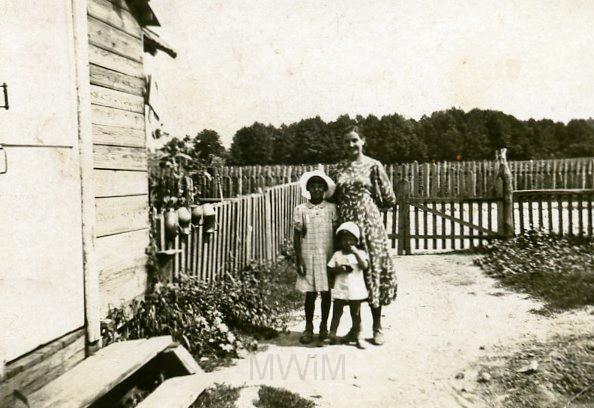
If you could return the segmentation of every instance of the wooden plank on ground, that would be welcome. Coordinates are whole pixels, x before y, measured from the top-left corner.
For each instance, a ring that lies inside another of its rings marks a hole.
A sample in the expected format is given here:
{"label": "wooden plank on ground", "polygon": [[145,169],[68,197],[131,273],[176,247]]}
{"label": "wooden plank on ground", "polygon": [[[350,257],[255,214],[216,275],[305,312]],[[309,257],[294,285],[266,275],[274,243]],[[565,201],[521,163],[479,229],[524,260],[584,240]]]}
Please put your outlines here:
{"label": "wooden plank on ground", "polygon": [[32,407],[56,407],[60,406],[77,407],[83,407],[88,406],[136,371],[173,343],[170,336],[162,336],[153,338],[115,343],[98,351],[94,356],[88,358],[57,379],[41,389],[27,397],[27,403]]}
{"label": "wooden plank on ground", "polygon": [[98,125],[104,125],[121,127],[140,130],[144,131],[145,127],[145,119],[143,114],[121,110],[103,106],[93,105],[91,107],[91,119],[93,124]]}
{"label": "wooden plank on ground", "polygon": [[89,44],[111,51],[122,56],[142,63],[143,51],[143,43],[141,39],[130,35],[99,20],[93,17],[88,17],[88,26]]}
{"label": "wooden plank on ground", "polygon": [[131,195],[144,195],[148,194],[148,186],[147,173],[139,171],[102,170],[94,169],[94,175],[95,197],[107,197]]}
{"label": "wooden plank on ground", "polygon": [[136,407],[139,408],[160,408],[164,407],[173,408],[186,408],[192,405],[192,404],[205,389],[211,386],[211,380],[209,376],[205,374],[195,374],[193,375],[181,376],[168,379],[164,382]]}
{"label": "wooden plank on ground", "polygon": [[142,39],[142,30],[137,20],[127,9],[123,7],[124,1],[117,3],[111,2],[107,0],[89,0],[87,4],[88,15],[91,16],[120,30],[139,39]]}
{"label": "wooden plank on ground", "polygon": [[96,237],[149,228],[148,213],[148,196],[130,196],[128,197],[96,198]]}
{"label": "wooden plank on ground", "polygon": [[119,91],[104,87],[95,85],[91,85],[91,104],[108,107],[144,114],[144,98],[141,96]]}
{"label": "wooden plank on ground", "polygon": [[95,145],[93,147],[94,168],[97,169],[123,170],[138,171],[146,172],[148,167],[146,150],[144,148],[126,147],[115,146]]}
{"label": "wooden plank on ground", "polygon": [[92,124],[93,142],[95,144],[102,144],[115,146],[134,147],[146,147],[146,135],[143,129],[134,129],[123,127],[104,125],[100,125]]}

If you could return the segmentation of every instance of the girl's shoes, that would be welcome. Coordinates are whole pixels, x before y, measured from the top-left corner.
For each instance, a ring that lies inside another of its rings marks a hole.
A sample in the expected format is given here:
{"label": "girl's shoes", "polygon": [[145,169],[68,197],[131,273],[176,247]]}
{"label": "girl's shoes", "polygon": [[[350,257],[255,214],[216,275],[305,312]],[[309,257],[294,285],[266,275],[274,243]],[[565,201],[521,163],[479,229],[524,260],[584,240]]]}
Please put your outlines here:
{"label": "girl's shoes", "polygon": [[379,346],[384,344],[384,337],[381,329],[375,329],[373,332],[373,342],[374,344]]}
{"label": "girl's shoes", "polygon": [[326,345],[334,345],[338,343],[339,341],[339,340],[335,333],[332,332],[331,331],[323,341],[323,344]]}
{"label": "girl's shoes", "polygon": [[304,344],[308,344],[312,342],[313,340],[313,331],[309,330],[305,330],[303,334],[299,339],[300,343]]}
{"label": "girl's shoes", "polygon": [[328,330],[323,328],[321,329],[320,329],[318,337],[320,342],[323,342],[328,336]]}

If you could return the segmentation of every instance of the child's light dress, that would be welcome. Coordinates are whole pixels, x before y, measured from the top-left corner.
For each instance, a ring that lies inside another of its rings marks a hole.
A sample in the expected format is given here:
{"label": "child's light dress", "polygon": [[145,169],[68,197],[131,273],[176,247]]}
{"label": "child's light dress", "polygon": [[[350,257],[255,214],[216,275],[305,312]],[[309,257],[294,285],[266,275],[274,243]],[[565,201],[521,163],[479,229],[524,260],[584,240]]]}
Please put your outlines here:
{"label": "child's light dress", "polygon": [[294,229],[298,232],[302,234],[301,245],[301,251],[306,273],[304,277],[298,276],[296,284],[296,289],[302,292],[317,292],[329,290],[327,271],[326,265],[333,252],[333,247],[334,227],[337,222],[337,210],[335,204],[323,201],[318,205],[307,202],[296,206],[294,213]]}
{"label": "child's light dress", "polygon": [[[332,296],[334,299],[347,300],[364,300],[368,298],[368,292],[365,283],[363,271],[360,267],[354,254],[345,254],[341,251],[337,251],[333,255],[327,265],[332,268],[336,268],[345,265],[349,265],[354,269],[348,273],[339,273],[335,275],[335,281],[332,290]],[[364,252],[360,252],[362,259],[369,260],[368,254]]]}

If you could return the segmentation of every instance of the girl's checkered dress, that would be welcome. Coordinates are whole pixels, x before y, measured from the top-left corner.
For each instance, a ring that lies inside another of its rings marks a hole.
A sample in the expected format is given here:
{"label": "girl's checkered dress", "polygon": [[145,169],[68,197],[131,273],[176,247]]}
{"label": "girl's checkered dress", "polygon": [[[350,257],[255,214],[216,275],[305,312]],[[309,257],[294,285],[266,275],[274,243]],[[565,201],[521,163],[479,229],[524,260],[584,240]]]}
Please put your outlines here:
{"label": "girl's checkered dress", "polygon": [[308,202],[297,206],[294,212],[294,226],[295,230],[302,234],[301,245],[302,256],[306,272],[304,277],[298,276],[296,284],[297,291],[306,292],[312,292],[329,291],[327,272],[327,263],[333,254],[333,243],[334,227],[337,222],[337,210],[335,204],[324,201],[317,205]]}

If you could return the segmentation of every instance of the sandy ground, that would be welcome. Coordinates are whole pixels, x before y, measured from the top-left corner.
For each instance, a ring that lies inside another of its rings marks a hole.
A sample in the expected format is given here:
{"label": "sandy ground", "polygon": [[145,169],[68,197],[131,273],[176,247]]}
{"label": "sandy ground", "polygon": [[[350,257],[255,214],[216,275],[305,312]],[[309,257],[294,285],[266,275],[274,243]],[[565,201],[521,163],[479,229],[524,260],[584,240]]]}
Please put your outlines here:
{"label": "sandy ground", "polygon": [[[385,345],[379,347],[370,345],[365,351],[346,345],[320,347],[299,345],[298,339],[303,328],[303,321],[296,321],[291,333],[280,337],[263,346],[264,350],[237,361],[235,366],[220,369],[210,374],[214,382],[248,386],[242,393],[238,406],[252,406],[251,402],[256,396],[258,383],[282,387],[314,400],[320,407],[347,407],[360,405],[368,407],[428,407],[489,406],[493,401],[483,401],[476,391],[477,373],[474,368],[487,356],[521,347],[522,343],[545,339],[555,333],[594,331],[594,316],[586,311],[564,314],[551,318],[532,313],[530,309],[538,309],[540,304],[523,296],[498,288],[494,280],[485,276],[472,262],[472,256],[447,254],[395,257],[399,273],[399,297],[395,303],[384,309]],[[371,338],[371,316],[366,306],[363,312],[364,333]],[[339,334],[344,334],[350,326],[350,316],[344,314]],[[464,373],[464,379],[454,379],[457,373]]]}

